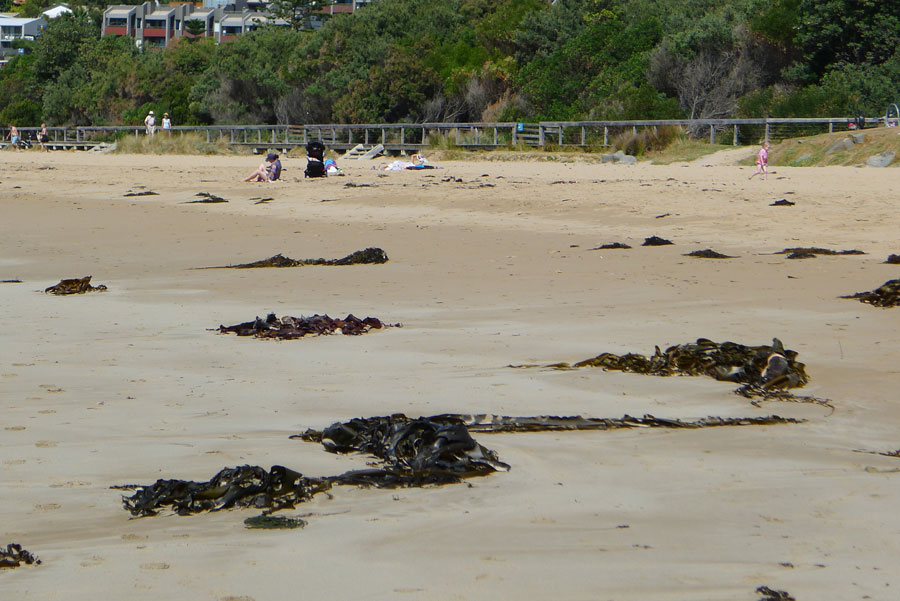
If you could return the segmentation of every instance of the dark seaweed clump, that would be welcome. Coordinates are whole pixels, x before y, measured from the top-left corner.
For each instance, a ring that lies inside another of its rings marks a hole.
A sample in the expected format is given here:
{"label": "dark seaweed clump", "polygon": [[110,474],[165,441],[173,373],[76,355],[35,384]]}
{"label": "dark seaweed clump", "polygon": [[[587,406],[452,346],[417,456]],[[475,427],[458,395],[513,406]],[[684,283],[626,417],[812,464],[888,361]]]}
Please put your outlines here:
{"label": "dark seaweed clump", "polygon": [[13,568],[18,567],[22,564],[31,565],[33,564],[38,565],[42,563],[36,556],[23,548],[20,544],[11,543],[7,545],[6,550],[0,549],[0,569],[5,568]]}
{"label": "dark seaweed clump", "polygon": [[[662,376],[681,375],[705,375],[716,379],[773,388],[788,388],[802,386],[808,382],[805,365],[797,361],[797,351],[786,350],[780,340],[774,338],[772,345],[748,346],[731,342],[717,343],[700,337],[696,342],[670,346],[663,353],[657,346],[652,357],[631,353],[620,355],[606,353],[575,363],[573,367],[601,367],[605,369]],[[567,367],[566,363],[559,366]]]}
{"label": "dark seaweed clump", "polygon": [[785,591],[771,589],[770,587],[765,586],[761,586],[756,589],[756,593],[763,595],[758,601],[796,601],[796,599],[787,592]]}
{"label": "dark seaweed clump", "polygon": [[897,306],[900,302],[900,279],[886,281],[882,286],[872,291],[861,292],[851,295],[843,296],[840,298],[856,299],[861,302],[885,308]]}
{"label": "dark seaweed clump", "polygon": [[735,258],[735,257],[723,254],[718,252],[711,249],[706,249],[702,250],[697,250],[690,253],[687,253],[683,256],[688,256],[700,258],[722,259],[726,259]]}
{"label": "dark seaweed clump", "polygon": [[249,529],[290,529],[303,528],[307,525],[306,521],[300,518],[267,515],[263,514],[258,516],[248,518],[244,520],[245,527]]}
{"label": "dark seaweed clump", "polygon": [[132,496],[123,498],[124,507],[135,516],[154,515],[166,507],[181,515],[239,507],[270,508],[266,513],[293,507],[337,485],[371,486],[390,488],[454,483],[466,478],[509,469],[508,465],[499,461],[497,454],[474,441],[463,423],[458,420],[433,421],[427,418],[411,419],[401,415],[335,423],[322,431],[307,431],[301,438],[321,442],[327,451],[337,453],[361,452],[373,455],[380,460],[374,467],[346,472],[338,476],[308,477],[282,466],[274,466],[268,471],[258,466],[244,466],[223,469],[207,482],[161,479],[151,485],[127,485],[114,488],[136,490]]}
{"label": "dark seaweed clump", "polygon": [[194,195],[201,198],[198,200],[187,201],[186,204],[193,203],[226,203],[230,201],[222,197],[212,194],[208,192],[201,192]]}
{"label": "dark seaweed clump", "polygon": [[612,243],[607,243],[591,249],[589,250],[621,249],[631,249],[632,247],[628,244],[617,242]]}
{"label": "dark seaweed clump", "polygon": [[83,278],[69,279],[63,279],[56,285],[46,288],[44,292],[56,295],[62,295],[81,294],[94,291],[107,291],[107,286],[101,284],[95,287],[90,284],[92,276],[87,276]]}
{"label": "dark seaweed clump", "polygon": [[884,262],[884,263],[889,264],[900,264],[900,255],[896,254],[892,254],[887,257],[887,258]]}
{"label": "dark seaweed clump", "polygon": [[285,316],[279,319],[271,312],[264,321],[257,316],[255,320],[230,326],[219,325],[218,331],[222,333],[234,333],[240,336],[251,336],[259,338],[272,338],[282,340],[301,338],[307,335],[323,335],[332,334],[339,330],[344,335],[362,335],[373,329],[381,329],[385,327],[396,327],[400,324],[383,324],[379,319],[372,317],[360,319],[351,314],[343,319],[332,318],[327,315],[316,315],[305,317]]}
{"label": "dark seaweed clump", "polygon": [[653,246],[672,245],[673,243],[672,241],[658,237],[654,235],[645,239],[642,246]]}
{"label": "dark seaweed clump", "polygon": [[793,206],[797,203],[790,201],[786,199],[782,199],[769,204],[771,205],[768,206]]}
{"label": "dark seaweed clump", "polygon": [[363,250],[356,251],[340,259],[327,259],[321,258],[313,259],[297,260],[286,257],[279,253],[269,258],[254,262],[243,264],[225,266],[216,268],[230,268],[237,269],[279,267],[294,267],[312,265],[344,266],[358,264],[383,264],[389,260],[384,250],[375,247],[371,247]]}

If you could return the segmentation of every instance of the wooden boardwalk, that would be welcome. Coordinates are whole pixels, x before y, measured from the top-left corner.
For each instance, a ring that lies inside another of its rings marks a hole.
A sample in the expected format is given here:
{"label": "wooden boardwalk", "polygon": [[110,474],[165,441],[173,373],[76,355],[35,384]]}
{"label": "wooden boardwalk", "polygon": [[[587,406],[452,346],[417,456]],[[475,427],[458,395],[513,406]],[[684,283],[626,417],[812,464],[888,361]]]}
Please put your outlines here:
{"label": "wooden boardwalk", "polygon": [[[608,147],[615,136],[665,126],[681,128],[695,135],[707,136],[710,143],[733,144],[757,144],[761,139],[780,138],[846,130],[849,119],[843,118],[661,120],[551,122],[529,123],[422,123],[374,124],[248,125],[176,126],[168,133],[158,129],[156,135],[184,135],[192,132],[211,143],[223,141],[230,146],[248,147],[261,154],[275,149],[287,153],[314,140],[322,141],[330,150],[342,152],[361,146],[367,150],[381,144],[387,154],[415,153],[431,148],[492,149],[540,148],[545,149],[573,148],[590,149]],[[144,126],[80,126],[47,128],[50,140],[45,146],[57,150],[70,149],[87,150],[126,136],[143,137],[146,133]],[[36,139],[38,128],[23,126],[20,130],[22,137]],[[882,122],[881,118],[867,118],[867,126],[875,126]]]}

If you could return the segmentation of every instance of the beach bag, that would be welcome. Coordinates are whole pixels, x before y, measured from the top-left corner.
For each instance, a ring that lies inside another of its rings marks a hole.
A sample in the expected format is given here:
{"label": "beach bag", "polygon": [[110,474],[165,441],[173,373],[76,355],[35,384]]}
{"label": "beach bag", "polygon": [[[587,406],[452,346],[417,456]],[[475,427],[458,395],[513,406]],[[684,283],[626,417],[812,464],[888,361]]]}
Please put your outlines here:
{"label": "beach bag", "polygon": [[327,175],[326,172],[325,167],[323,162],[318,160],[309,160],[307,164],[306,170],[304,172],[305,177],[314,178],[320,177],[324,177]]}

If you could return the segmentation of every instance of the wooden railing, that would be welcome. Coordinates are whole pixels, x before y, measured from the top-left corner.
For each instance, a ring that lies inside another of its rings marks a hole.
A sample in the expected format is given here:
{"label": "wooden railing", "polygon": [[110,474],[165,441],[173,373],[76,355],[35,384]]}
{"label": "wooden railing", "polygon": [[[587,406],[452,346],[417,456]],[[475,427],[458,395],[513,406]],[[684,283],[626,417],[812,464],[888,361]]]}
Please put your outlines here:
{"label": "wooden railing", "polygon": [[[469,123],[334,124],[175,126],[168,133],[157,127],[155,135],[182,135],[194,132],[210,142],[224,141],[230,145],[251,147],[260,152],[268,148],[288,149],[303,145],[312,140],[320,140],[333,150],[345,150],[361,145],[367,148],[380,144],[389,152],[413,152],[437,145],[444,145],[475,149],[511,148],[526,146],[542,148],[555,147],[572,147],[589,148],[610,146],[614,137],[625,132],[637,133],[642,130],[661,127],[678,127],[686,130],[694,136],[725,144],[755,144],[761,141],[845,130],[849,128],[850,118],[835,118],[702,119],[694,120],[564,121],[548,121],[537,123],[496,122]],[[124,136],[146,136],[145,126],[79,126],[74,128],[55,127],[47,128],[51,147],[86,148]],[[18,129],[24,137],[36,137],[39,128],[26,127]],[[866,126],[877,126],[887,120],[879,118],[866,118]]]}

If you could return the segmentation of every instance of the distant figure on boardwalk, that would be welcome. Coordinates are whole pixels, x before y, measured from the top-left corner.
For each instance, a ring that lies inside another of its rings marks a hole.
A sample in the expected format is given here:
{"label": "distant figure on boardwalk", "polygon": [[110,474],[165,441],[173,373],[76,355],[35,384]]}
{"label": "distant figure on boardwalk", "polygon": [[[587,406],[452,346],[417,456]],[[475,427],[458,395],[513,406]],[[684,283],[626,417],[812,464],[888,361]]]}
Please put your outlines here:
{"label": "distant figure on boardwalk", "polygon": [[151,110],[145,118],[144,123],[146,128],[146,132],[148,136],[153,136],[155,132],[155,116],[153,111]]}
{"label": "distant figure on boardwalk", "polygon": [[48,151],[45,145],[49,142],[49,138],[46,124],[42,122],[41,127],[38,136],[38,141],[40,145],[41,151]]}
{"label": "distant figure on boardwalk", "polygon": [[9,124],[9,131],[7,137],[10,141],[12,146],[16,151],[20,151],[21,149],[19,145],[19,133],[17,128],[13,124]]}
{"label": "distant figure on boardwalk", "polygon": [[770,145],[768,141],[765,141],[762,146],[759,152],[757,162],[757,170],[747,179],[751,179],[756,175],[762,174],[764,179],[767,179],[768,152]]}
{"label": "distant figure on boardwalk", "polygon": [[171,135],[171,126],[172,128],[171,120],[168,113],[164,113],[162,121],[162,127],[165,132],[169,135]]}

